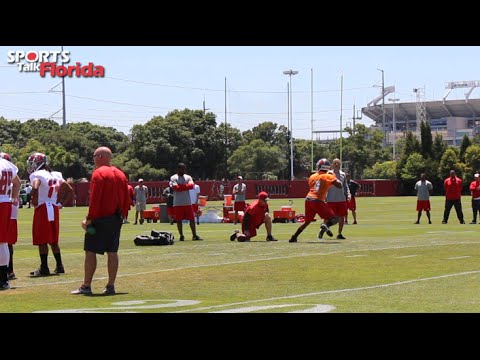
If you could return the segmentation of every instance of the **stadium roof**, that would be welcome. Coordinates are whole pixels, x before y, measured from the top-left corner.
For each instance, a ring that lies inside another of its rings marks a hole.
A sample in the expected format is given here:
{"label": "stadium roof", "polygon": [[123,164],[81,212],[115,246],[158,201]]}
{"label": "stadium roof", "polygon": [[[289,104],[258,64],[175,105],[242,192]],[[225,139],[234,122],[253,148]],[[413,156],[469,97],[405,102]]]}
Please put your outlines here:
{"label": "stadium roof", "polygon": [[[480,117],[480,99],[469,99],[468,102],[465,100],[435,101],[425,102],[426,114],[428,119],[436,119],[452,117],[456,117],[475,118]],[[416,120],[416,102],[404,103],[399,102],[395,104],[395,115],[396,121]],[[382,105],[375,105],[362,108],[362,113],[376,122],[376,123],[381,125],[382,121]],[[385,102],[385,120],[389,123],[393,117],[393,103],[389,103]]]}

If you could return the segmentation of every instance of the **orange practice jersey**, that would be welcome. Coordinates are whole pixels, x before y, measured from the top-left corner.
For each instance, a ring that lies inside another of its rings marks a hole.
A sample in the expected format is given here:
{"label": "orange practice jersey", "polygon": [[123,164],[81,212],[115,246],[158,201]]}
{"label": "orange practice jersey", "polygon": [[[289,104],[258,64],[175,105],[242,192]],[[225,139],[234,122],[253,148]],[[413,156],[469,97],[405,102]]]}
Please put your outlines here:
{"label": "orange practice jersey", "polygon": [[329,189],[337,179],[334,174],[326,173],[320,173],[316,172],[309,177],[308,181],[309,189],[309,193],[307,194],[307,198],[324,201],[326,200],[326,195]]}

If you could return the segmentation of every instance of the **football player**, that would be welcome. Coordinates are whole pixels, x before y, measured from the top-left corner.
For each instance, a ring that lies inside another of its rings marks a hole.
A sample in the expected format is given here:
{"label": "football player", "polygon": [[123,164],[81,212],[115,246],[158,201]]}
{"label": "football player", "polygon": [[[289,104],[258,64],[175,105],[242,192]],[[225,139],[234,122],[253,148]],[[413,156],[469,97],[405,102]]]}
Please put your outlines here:
{"label": "football player", "polygon": [[19,198],[20,180],[17,174],[18,168],[10,162],[10,156],[5,153],[0,153],[0,290],[10,289],[10,285],[8,279],[8,267],[10,260],[10,254],[8,246],[9,229],[12,207],[12,203],[18,204]]}
{"label": "football player", "polygon": [[321,231],[326,233],[331,237],[333,234],[329,227],[338,223],[338,218],[326,203],[326,198],[329,187],[334,186],[338,188],[342,188],[342,183],[336,178],[335,174],[330,173],[329,171],[331,167],[330,163],[327,159],[323,158],[316,163],[317,171],[308,178],[309,191],[305,200],[305,221],[290,238],[289,242],[292,243],[297,242],[297,238],[310,223],[314,220],[317,213],[324,221],[321,225]]}
{"label": "football player", "polygon": [[32,228],[33,244],[38,246],[41,263],[40,267],[29,274],[33,277],[48,276],[50,272],[48,265],[48,244],[51,248],[56,261],[55,274],[61,274],[65,272],[61,257],[60,248],[58,244],[59,240],[59,209],[62,205],[57,200],[58,193],[60,189],[63,194],[69,193],[73,194],[73,190],[69,184],[63,178],[62,174],[51,169],[48,164],[48,159],[45,154],[36,152],[29,156],[27,162],[27,170],[30,175],[30,182],[32,186],[31,196],[34,209],[34,216]]}

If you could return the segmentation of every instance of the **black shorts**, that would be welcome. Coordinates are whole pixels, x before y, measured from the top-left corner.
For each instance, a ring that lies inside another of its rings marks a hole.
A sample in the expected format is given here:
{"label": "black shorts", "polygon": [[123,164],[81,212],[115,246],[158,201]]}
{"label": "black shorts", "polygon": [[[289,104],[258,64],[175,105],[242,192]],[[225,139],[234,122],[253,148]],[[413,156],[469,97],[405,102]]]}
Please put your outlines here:
{"label": "black shorts", "polygon": [[85,233],[84,246],[84,250],[103,255],[106,252],[110,252],[114,253],[118,252],[120,235],[123,220],[120,214],[114,214],[114,215],[97,219],[92,223],[95,229],[95,234]]}

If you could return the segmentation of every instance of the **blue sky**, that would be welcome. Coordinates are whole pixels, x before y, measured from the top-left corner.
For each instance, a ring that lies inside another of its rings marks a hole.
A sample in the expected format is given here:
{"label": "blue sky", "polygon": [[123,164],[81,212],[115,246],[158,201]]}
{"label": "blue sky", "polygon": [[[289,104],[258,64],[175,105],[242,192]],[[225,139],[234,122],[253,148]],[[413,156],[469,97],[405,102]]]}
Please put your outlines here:
{"label": "blue sky", "polygon": [[[291,69],[299,71],[298,75],[292,76],[293,101],[293,134],[295,138],[311,139],[311,69],[313,69],[313,131],[338,130],[340,115],[340,73],[344,73],[343,110],[343,124],[351,123],[354,102],[358,110],[380,94],[381,74],[378,68],[385,70],[385,86],[396,85],[396,97],[405,102],[415,102],[413,88],[425,87],[426,100],[441,100],[447,91],[444,84],[449,81],[479,80],[480,47],[337,46],[273,47],[251,46],[175,46],[99,47],[63,46],[70,51],[71,64],[92,62],[106,68],[105,78],[65,78],[67,122],[89,121],[96,124],[113,127],[128,134],[133,124],[143,124],[156,115],[164,116],[173,109],[202,109],[204,97],[206,107],[217,115],[217,122],[225,122],[225,77],[227,81],[227,122],[244,131],[266,120],[287,126],[287,83],[289,78],[282,72]],[[60,78],[41,78],[38,73],[21,73],[16,66],[7,66],[7,50],[59,50],[60,46],[0,46],[0,116],[23,121],[33,118],[48,118],[62,108],[61,94],[48,92],[61,82]],[[456,89],[447,99],[460,99],[468,89]],[[364,117],[359,122],[369,126],[374,122]],[[475,89],[471,98],[480,98],[480,89]],[[61,111],[52,118],[62,122]],[[337,136],[332,134],[322,134],[321,139]]]}

